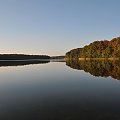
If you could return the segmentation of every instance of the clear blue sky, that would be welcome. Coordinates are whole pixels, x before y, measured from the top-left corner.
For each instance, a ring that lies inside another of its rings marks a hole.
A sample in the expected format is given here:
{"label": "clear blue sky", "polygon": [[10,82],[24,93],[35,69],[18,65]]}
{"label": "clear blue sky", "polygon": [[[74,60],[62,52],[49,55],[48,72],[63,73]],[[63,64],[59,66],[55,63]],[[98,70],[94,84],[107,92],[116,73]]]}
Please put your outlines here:
{"label": "clear blue sky", "polygon": [[37,54],[60,55],[64,55],[68,51],[73,48],[82,47],[87,44],[96,40],[113,39],[111,38],[120,36],[120,0],[0,0],[0,53],[16,53]]}

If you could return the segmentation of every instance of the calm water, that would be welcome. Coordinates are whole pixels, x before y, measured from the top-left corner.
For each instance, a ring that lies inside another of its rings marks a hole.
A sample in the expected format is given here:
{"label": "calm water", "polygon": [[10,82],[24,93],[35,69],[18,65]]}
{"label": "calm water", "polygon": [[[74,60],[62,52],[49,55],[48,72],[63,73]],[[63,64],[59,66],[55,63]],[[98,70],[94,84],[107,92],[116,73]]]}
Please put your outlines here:
{"label": "calm water", "polygon": [[[32,64],[21,66],[10,66],[0,64],[0,120],[91,120],[120,120],[120,83],[119,79],[120,73],[120,66],[118,61],[117,63],[111,62],[76,62],[51,62],[43,64]],[[15,65],[17,64],[12,64]]]}

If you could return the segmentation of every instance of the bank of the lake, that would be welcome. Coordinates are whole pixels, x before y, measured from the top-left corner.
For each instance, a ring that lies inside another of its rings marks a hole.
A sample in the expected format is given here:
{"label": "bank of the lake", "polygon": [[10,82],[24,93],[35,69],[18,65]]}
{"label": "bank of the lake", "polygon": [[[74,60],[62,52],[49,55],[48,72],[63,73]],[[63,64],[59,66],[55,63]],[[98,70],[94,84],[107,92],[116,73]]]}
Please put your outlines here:
{"label": "bank of the lake", "polygon": [[35,60],[39,59],[37,60],[42,59],[50,59],[50,56],[46,55],[35,55],[21,54],[0,54],[0,60]]}
{"label": "bank of the lake", "polygon": [[120,58],[79,58],[79,60],[120,60]]}

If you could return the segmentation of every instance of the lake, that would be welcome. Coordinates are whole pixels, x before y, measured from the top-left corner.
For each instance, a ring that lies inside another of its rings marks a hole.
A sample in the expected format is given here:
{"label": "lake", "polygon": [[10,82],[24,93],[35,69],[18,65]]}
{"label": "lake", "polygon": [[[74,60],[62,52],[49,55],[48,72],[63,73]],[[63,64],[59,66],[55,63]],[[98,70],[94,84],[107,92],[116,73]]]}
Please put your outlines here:
{"label": "lake", "polygon": [[71,61],[73,62],[67,61],[69,62],[48,62],[23,64],[24,63],[16,64],[4,64],[0,64],[0,120],[91,120],[120,120],[120,64],[118,60],[117,62],[111,61],[107,62],[103,61],[81,61],[77,62]]}

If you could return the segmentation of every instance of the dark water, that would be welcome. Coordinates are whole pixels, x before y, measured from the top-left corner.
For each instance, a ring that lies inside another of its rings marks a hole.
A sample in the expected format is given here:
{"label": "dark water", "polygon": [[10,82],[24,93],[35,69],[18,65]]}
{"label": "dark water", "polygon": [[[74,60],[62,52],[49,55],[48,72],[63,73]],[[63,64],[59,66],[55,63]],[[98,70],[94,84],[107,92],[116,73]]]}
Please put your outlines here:
{"label": "dark water", "polygon": [[44,64],[34,64],[22,66],[18,66],[4,65],[1,64],[0,71],[0,120],[91,120],[120,120],[120,78],[120,62],[93,62],[83,61],[81,62],[51,62]]}

